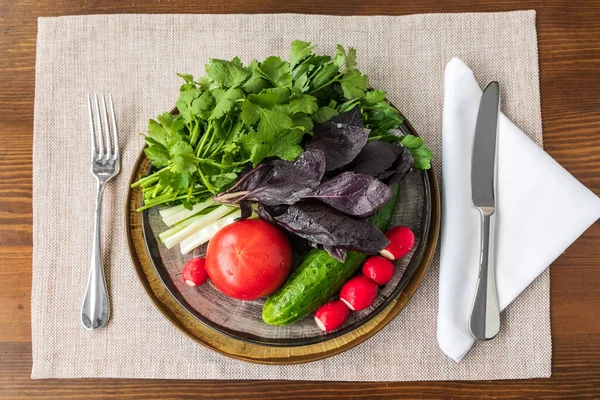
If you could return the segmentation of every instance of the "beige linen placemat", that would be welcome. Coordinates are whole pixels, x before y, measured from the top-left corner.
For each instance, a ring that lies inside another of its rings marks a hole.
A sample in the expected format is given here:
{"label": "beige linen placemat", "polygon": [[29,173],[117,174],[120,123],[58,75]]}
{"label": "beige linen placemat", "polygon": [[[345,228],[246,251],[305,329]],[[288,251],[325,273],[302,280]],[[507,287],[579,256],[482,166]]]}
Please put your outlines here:
{"label": "beige linen placemat", "polygon": [[[503,329],[497,340],[477,344],[461,363],[453,363],[437,348],[436,331],[438,259],[431,267],[420,289],[402,313],[385,329],[358,347],[332,358],[310,364],[290,366],[262,366],[233,360],[209,351],[177,331],[151,304],[138,280],[129,258],[124,231],[124,207],[131,170],[144,142],[138,134],[145,131],[148,119],[173,107],[181,81],[175,72],[203,74],[206,59],[240,57],[244,62],[274,54],[288,58],[290,42],[296,38],[314,42],[319,52],[333,52],[336,43],[357,48],[359,68],[370,77],[372,87],[387,89],[391,101],[400,108],[436,153],[434,166],[440,175],[443,74],[446,63],[456,55],[472,67],[481,84],[496,78],[503,86],[503,112],[538,143],[542,144],[535,11],[503,13],[418,15],[398,17],[355,17],[292,15],[125,15],[40,18],[37,48],[33,172],[34,239],[32,301],[33,378],[102,377],[212,379],[413,380],[498,379],[548,377],[551,371],[551,344],[549,310],[549,274],[544,272],[503,314]],[[96,91],[114,94],[122,143],[122,171],[105,192],[103,228],[104,252],[112,309],[110,324],[103,330],[88,332],[80,326],[79,315],[90,259],[95,186],[90,169],[86,93]]]}

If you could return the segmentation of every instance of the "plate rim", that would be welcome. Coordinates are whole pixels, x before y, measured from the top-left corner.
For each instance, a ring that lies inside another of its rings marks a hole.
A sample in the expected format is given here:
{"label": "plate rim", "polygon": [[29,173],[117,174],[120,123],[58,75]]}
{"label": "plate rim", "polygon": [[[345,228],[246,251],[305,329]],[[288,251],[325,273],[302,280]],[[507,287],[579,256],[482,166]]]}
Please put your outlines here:
{"label": "plate rim", "polygon": [[[380,312],[371,317],[366,317],[366,321],[350,331],[320,342],[310,344],[276,345],[250,341],[227,334],[199,320],[186,309],[171,292],[156,269],[144,237],[142,220],[143,216],[132,208],[132,200],[135,194],[140,194],[139,188],[129,188],[125,206],[125,228],[131,260],[140,281],[149,298],[164,317],[183,333],[205,347],[229,357],[260,364],[295,364],[309,362],[333,356],[360,344],[381,330],[403,309],[419,287],[433,259],[439,236],[441,212],[440,196],[435,173],[432,168],[425,171],[426,181],[425,192],[429,191],[430,210],[429,221],[429,230],[425,238],[425,245],[417,266],[404,288],[397,293]],[[141,165],[147,158],[142,150],[134,165],[129,181],[130,185],[137,180]],[[143,244],[142,249],[137,248],[133,232],[138,228]],[[403,126],[412,134],[416,135],[414,128],[405,118]],[[185,315],[201,324],[205,330],[188,320]],[[237,342],[237,347],[231,341]],[[152,268],[145,264],[149,263]]]}

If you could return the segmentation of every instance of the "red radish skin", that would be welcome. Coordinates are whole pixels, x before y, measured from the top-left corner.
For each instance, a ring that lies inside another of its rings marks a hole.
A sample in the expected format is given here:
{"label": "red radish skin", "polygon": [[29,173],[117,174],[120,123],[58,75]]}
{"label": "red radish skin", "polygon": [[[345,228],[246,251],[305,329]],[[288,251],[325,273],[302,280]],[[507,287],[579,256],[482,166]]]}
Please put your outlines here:
{"label": "red radish skin", "polygon": [[388,231],[385,235],[390,242],[390,244],[382,250],[380,251],[380,255],[389,260],[396,260],[408,254],[413,247],[415,239],[414,234],[407,226],[398,226]]}
{"label": "red radish skin", "polygon": [[205,259],[200,257],[189,260],[184,266],[182,272],[182,277],[186,284],[193,287],[198,286],[202,284],[208,279],[208,275],[205,268]]}
{"label": "red radish skin", "polygon": [[340,292],[340,300],[346,304],[350,310],[357,311],[363,310],[371,305],[377,296],[378,286],[376,282],[369,278],[363,275],[359,275],[352,278],[345,283]]}
{"label": "red radish skin", "polygon": [[321,330],[326,332],[339,328],[345,321],[349,314],[349,310],[345,303],[340,300],[334,300],[320,306],[315,313],[315,321]]}
{"label": "red radish skin", "polygon": [[379,285],[384,285],[388,283],[392,278],[394,274],[394,267],[393,263],[389,260],[383,257],[379,256],[370,256],[362,266],[362,273],[367,277],[373,280]]}

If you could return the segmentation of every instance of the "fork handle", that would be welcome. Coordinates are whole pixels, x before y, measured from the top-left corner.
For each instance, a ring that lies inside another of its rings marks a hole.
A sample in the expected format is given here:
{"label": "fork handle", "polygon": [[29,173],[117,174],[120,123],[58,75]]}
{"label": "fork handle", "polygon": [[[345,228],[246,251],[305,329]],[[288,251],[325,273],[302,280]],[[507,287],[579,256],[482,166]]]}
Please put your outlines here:
{"label": "fork handle", "polygon": [[105,182],[98,180],[96,205],[94,223],[94,231],[91,263],[86,291],[83,302],[81,317],[82,324],[87,329],[91,330],[100,328],[105,326],[109,320],[110,308],[102,260],[101,239],[101,220],[102,198],[105,185]]}

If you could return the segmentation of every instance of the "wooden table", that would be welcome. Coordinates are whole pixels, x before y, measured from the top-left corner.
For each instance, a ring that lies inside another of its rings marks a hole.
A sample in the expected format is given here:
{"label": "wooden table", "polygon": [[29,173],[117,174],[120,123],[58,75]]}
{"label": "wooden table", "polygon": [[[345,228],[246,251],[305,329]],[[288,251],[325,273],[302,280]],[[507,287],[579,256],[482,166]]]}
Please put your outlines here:
{"label": "wooden table", "polygon": [[30,300],[32,243],[32,137],[37,17],[76,14],[114,13],[233,13],[306,12],[324,14],[401,14],[445,12],[506,11],[520,9],[535,9],[537,13],[544,136],[544,145],[548,153],[595,193],[600,193],[600,1],[552,0],[483,0],[357,1],[313,0],[279,1],[176,1],[162,0],[147,2],[98,0],[94,1],[59,0],[45,3],[39,0],[0,0],[0,74],[1,78],[0,107],[0,398],[42,397],[99,399],[112,398],[205,398],[224,399],[297,399],[315,396],[336,400],[344,395],[354,398],[490,398],[513,399],[600,398],[600,321],[598,310],[600,303],[600,223],[596,223],[554,263],[551,269],[551,306],[553,346],[553,375],[551,379],[484,382],[334,383],[247,381],[185,381],[96,379],[74,380],[31,380]]}

